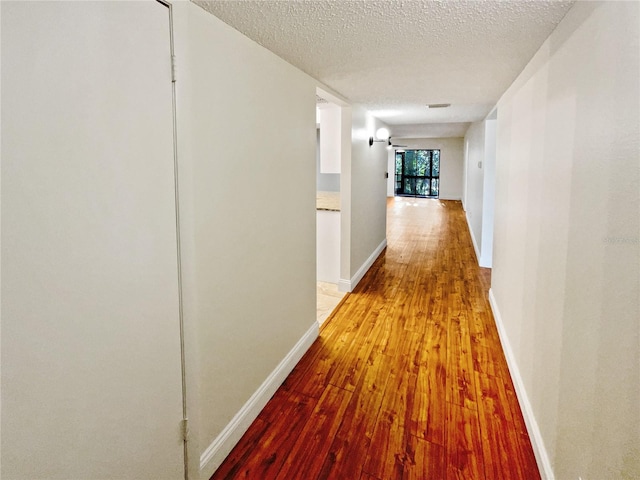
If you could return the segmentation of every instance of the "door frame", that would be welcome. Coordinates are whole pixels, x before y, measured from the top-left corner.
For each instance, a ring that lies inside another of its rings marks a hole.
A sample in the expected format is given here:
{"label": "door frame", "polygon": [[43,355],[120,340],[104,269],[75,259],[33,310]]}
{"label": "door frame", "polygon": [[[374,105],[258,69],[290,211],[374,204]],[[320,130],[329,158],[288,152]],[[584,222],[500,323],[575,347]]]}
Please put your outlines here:
{"label": "door frame", "polygon": [[177,268],[179,321],[181,374],[182,406],[182,426],[184,469],[184,476],[185,480],[189,479],[188,431],[187,392],[184,315],[183,284],[181,246],[180,212],[179,175],[178,150],[176,83],[177,78],[175,68],[176,63],[175,58],[174,26],[173,15],[173,6],[168,0],[154,0],[168,9],[169,17],[170,49],[171,60],[172,102],[173,144],[174,174],[174,192],[176,231],[176,244],[177,248],[176,255]]}

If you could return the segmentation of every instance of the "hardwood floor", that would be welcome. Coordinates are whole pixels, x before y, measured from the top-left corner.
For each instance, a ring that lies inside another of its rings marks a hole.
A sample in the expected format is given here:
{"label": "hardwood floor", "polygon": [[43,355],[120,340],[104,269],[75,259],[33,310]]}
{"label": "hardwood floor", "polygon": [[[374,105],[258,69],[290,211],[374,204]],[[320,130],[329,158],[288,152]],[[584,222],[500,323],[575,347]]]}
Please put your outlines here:
{"label": "hardwood floor", "polygon": [[322,328],[320,336],[211,479],[309,480],[476,479],[534,480],[540,477],[487,299],[491,271],[478,267],[460,202],[395,197],[388,202],[388,246],[352,294],[348,295]]}

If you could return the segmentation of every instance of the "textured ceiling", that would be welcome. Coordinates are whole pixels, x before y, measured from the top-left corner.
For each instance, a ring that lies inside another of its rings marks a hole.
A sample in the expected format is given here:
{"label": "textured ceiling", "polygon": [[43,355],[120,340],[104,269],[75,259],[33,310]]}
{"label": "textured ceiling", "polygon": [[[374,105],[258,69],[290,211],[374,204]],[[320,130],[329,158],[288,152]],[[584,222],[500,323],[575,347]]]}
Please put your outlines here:
{"label": "textured ceiling", "polygon": [[[192,0],[197,4],[284,59],[333,89],[354,103],[362,104],[376,116],[391,125],[411,125],[473,122],[484,118],[573,4],[573,0],[440,1],[432,0]],[[452,103],[451,108],[428,110],[427,103]]]}

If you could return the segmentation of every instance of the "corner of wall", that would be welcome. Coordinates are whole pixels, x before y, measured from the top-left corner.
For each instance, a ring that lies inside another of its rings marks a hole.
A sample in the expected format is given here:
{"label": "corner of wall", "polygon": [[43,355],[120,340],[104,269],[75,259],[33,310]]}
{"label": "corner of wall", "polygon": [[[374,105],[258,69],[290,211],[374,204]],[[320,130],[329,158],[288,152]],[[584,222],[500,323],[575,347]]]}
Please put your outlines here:
{"label": "corner of wall", "polygon": [[387,239],[385,238],[368,258],[361,266],[352,278],[348,280],[340,278],[338,285],[338,290],[341,292],[352,292],[370,268],[387,246]]}

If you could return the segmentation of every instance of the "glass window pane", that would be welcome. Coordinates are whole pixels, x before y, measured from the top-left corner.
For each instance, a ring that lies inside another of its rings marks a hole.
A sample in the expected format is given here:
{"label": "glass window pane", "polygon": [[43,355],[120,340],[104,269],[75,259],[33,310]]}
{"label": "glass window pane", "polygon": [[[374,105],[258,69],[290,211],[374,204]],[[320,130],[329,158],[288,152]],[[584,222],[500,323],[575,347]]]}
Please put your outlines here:
{"label": "glass window pane", "polygon": [[406,151],[405,154],[404,174],[412,176],[415,175],[415,151]]}
{"label": "glass window pane", "polygon": [[407,150],[401,153],[396,152],[395,179],[396,194],[401,195],[409,195],[429,197],[438,197],[439,193],[440,154],[440,150]]}
{"label": "glass window pane", "polygon": [[429,195],[430,187],[430,180],[425,178],[418,180],[418,184],[416,189],[418,195],[427,196]]}
{"label": "glass window pane", "polygon": [[415,194],[416,190],[415,191],[416,182],[415,178],[410,178],[406,180],[406,182],[405,193],[410,194]]}
{"label": "glass window pane", "polygon": [[440,158],[440,151],[438,150],[434,150],[433,153],[433,165],[432,176],[437,177],[439,176]]}
{"label": "glass window pane", "polygon": [[416,154],[417,165],[416,172],[417,175],[423,176],[427,175],[428,169],[429,160],[429,156],[428,151],[424,150],[418,150]]}

